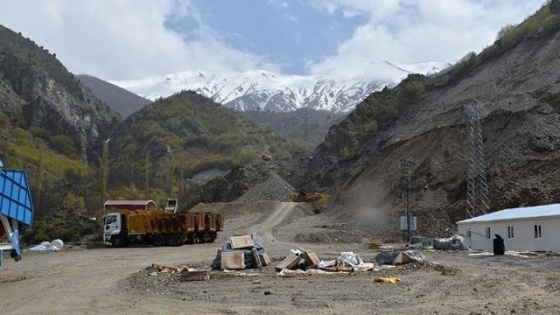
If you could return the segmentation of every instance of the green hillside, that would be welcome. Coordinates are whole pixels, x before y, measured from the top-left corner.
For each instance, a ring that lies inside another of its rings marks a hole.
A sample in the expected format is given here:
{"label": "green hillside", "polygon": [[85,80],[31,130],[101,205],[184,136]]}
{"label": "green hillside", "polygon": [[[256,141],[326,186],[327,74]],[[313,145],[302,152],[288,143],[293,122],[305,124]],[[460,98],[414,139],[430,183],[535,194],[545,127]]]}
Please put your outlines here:
{"label": "green hillside", "polygon": [[[109,189],[119,189],[126,185],[145,188],[159,187],[168,195],[185,195],[188,184],[188,179],[201,172],[212,170],[228,170],[234,167],[252,163],[258,160],[262,154],[270,155],[276,160],[288,159],[292,154],[303,150],[302,142],[284,140],[266,127],[260,126],[243,115],[216,103],[191,91],[179,93],[171,97],[157,101],[132,115],[120,125],[111,137],[109,144],[110,158]],[[183,196],[182,201],[194,196]]]}

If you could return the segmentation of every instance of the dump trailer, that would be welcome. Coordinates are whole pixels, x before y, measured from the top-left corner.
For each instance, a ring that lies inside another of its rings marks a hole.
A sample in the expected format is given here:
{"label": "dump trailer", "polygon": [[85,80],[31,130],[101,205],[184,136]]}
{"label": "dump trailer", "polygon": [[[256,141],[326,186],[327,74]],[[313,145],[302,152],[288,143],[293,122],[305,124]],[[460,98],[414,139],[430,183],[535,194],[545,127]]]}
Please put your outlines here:
{"label": "dump trailer", "polygon": [[[113,212],[107,214],[104,219],[104,244],[120,247],[135,244],[151,244],[155,246],[165,246],[163,245],[176,246],[185,244],[202,243],[210,243],[215,241],[218,232],[223,230],[224,219],[221,215],[210,212],[181,212],[165,210],[148,210],[143,207],[136,209],[132,209],[127,205],[123,205],[120,209],[113,206]],[[138,205],[139,201],[132,202]]]}
{"label": "dump trailer", "polygon": [[32,224],[33,220],[33,206],[25,172],[18,170],[12,170],[4,169],[0,160],[0,265],[2,264],[3,250],[9,250],[12,258],[16,261],[21,260],[21,250],[19,244],[19,236],[21,229]]}

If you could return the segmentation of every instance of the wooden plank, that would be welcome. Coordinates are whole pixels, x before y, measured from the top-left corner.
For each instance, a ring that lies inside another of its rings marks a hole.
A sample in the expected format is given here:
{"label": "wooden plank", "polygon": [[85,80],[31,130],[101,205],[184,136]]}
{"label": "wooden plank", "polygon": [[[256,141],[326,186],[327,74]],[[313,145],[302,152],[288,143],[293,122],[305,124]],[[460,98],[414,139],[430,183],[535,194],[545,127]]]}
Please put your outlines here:
{"label": "wooden plank", "polygon": [[314,267],[319,265],[320,261],[316,254],[312,251],[311,250],[307,250],[303,252],[303,257],[306,261],[307,263],[307,267]]}
{"label": "wooden plank", "polygon": [[275,267],[278,271],[281,271],[283,269],[291,269],[299,265],[300,257],[296,256],[288,256]]}
{"label": "wooden plank", "polygon": [[245,269],[244,251],[232,251],[230,252],[222,252],[221,255],[221,268],[222,270],[226,269],[231,270],[240,270]]}
{"label": "wooden plank", "polygon": [[271,264],[271,260],[267,254],[265,253],[259,255],[260,257],[262,266],[267,266]]}
{"label": "wooden plank", "polygon": [[332,267],[327,267],[319,268],[322,270],[332,272],[353,272],[354,270],[354,268],[350,266],[330,266]]}
{"label": "wooden plank", "polygon": [[263,265],[262,264],[261,259],[256,249],[254,247],[252,250],[253,258],[257,264],[257,267],[260,269],[262,269]]}
{"label": "wooden plank", "polygon": [[181,273],[181,281],[206,281],[210,279],[210,275],[208,271],[204,270],[191,271],[187,270],[183,270]]}
{"label": "wooden plank", "polygon": [[241,236],[234,236],[230,237],[230,238],[232,245],[232,249],[239,249],[250,248],[254,247],[254,243],[251,235],[243,235]]}

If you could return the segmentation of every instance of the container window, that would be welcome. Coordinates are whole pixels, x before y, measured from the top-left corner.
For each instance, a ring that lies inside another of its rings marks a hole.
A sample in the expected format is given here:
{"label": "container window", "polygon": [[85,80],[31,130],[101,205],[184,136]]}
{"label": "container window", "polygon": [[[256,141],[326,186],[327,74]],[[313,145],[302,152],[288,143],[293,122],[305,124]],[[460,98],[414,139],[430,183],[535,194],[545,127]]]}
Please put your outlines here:
{"label": "container window", "polygon": [[486,238],[491,238],[491,231],[490,227],[487,227],[486,230]]}
{"label": "container window", "polygon": [[542,238],[542,230],[541,225],[534,225],[534,237],[537,238]]}
{"label": "container window", "polygon": [[507,227],[508,229],[508,238],[514,238],[514,230],[513,226],[509,226]]}

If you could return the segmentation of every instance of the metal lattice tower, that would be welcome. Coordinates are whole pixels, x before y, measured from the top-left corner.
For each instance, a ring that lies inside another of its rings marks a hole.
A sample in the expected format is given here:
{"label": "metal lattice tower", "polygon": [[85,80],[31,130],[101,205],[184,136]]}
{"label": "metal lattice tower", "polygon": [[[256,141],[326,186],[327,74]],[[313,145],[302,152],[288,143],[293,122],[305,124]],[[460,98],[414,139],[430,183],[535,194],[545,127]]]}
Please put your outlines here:
{"label": "metal lattice tower", "polygon": [[468,164],[467,199],[468,208],[467,209],[467,218],[469,218],[484,214],[489,210],[488,201],[488,191],[486,169],[484,157],[481,118],[481,105],[476,99],[471,106],[466,108],[469,120],[469,141]]}
{"label": "metal lattice tower", "polygon": [[405,241],[409,241],[411,236],[411,232],[410,228],[411,224],[410,203],[411,191],[411,168],[413,164],[413,161],[409,159],[401,159],[401,163],[399,167],[403,174],[400,185],[401,193],[404,200],[405,215],[407,220],[406,224],[407,228],[403,233],[403,237]]}

